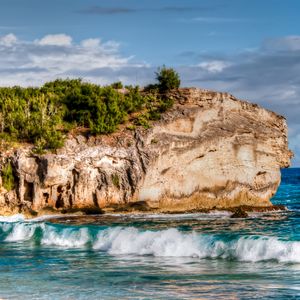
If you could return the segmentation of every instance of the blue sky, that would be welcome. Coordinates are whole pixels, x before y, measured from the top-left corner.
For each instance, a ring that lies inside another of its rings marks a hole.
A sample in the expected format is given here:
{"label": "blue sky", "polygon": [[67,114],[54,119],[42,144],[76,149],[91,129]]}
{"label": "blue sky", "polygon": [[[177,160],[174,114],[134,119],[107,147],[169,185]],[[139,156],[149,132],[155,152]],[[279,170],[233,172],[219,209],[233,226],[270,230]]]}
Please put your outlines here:
{"label": "blue sky", "polygon": [[103,84],[118,80],[128,83],[146,84],[152,81],[154,69],[163,64],[174,67],[180,72],[184,86],[195,86],[230,92],[239,97],[255,102],[286,116],[289,124],[290,147],[297,154],[292,165],[300,167],[300,23],[299,19],[300,1],[294,0],[151,0],[101,0],[0,0],[0,85],[37,85],[57,77],[82,77],[88,80]]}

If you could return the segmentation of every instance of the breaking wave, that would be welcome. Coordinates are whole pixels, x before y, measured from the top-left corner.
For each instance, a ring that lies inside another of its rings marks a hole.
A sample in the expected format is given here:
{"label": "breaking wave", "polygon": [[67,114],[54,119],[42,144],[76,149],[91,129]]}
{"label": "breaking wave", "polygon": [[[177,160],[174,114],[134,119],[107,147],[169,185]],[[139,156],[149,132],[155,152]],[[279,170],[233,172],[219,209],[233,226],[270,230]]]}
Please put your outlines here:
{"label": "breaking wave", "polygon": [[55,225],[44,223],[34,223],[19,222],[15,223],[0,223],[0,239],[4,242],[33,242],[41,246],[45,246],[71,248],[87,248],[106,253],[110,255],[139,255],[137,256],[149,255],[159,257],[193,257],[201,259],[207,258],[214,259],[224,259],[256,262],[266,260],[274,260],[280,262],[300,263],[300,241],[284,241],[276,237],[256,236],[252,235],[248,236],[231,237],[227,235],[222,235],[202,234],[198,232],[183,232],[174,228],[156,231],[146,230],[140,230],[134,227],[82,227]]}
{"label": "breaking wave", "polygon": [[4,222],[11,223],[20,221],[24,221],[25,219],[23,215],[21,214],[15,214],[17,215],[7,216],[0,216],[0,222]]}
{"label": "breaking wave", "polygon": [[300,262],[300,242],[282,241],[274,237],[261,237],[255,236],[241,237],[228,241],[224,238],[217,237],[213,235],[202,235],[196,232],[190,233],[183,233],[175,229],[170,229],[156,232],[154,231],[146,231],[142,232],[134,228],[114,228],[99,233],[95,242],[92,248],[101,250],[113,255],[151,255],[155,256],[213,258],[234,259],[242,261],[250,261],[275,260],[285,262]]}

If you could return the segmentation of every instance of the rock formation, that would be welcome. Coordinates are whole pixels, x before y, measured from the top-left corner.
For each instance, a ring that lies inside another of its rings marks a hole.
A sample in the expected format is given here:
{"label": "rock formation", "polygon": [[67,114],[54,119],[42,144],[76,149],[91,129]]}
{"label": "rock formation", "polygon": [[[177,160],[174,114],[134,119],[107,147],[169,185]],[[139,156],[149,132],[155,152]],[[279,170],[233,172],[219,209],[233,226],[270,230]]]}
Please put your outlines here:
{"label": "rock formation", "polygon": [[162,211],[183,211],[196,209],[228,208],[242,205],[253,206],[271,206],[270,199],[275,193],[280,183],[280,168],[285,168],[289,166],[292,153],[288,150],[287,137],[287,126],[284,118],[257,105],[238,100],[230,94],[192,88],[179,90],[170,94],[176,102],[173,108],[163,114],[161,120],[153,123],[150,129],[139,128],[135,130],[130,130],[123,127],[117,133],[95,137],[82,134],[74,134],[69,136],[63,148],[51,153],[40,155],[33,154],[31,145],[23,145],[17,149],[12,148],[1,152],[2,165],[9,160],[13,166],[16,184],[14,190],[8,191],[2,186],[0,190],[0,214],[9,214],[30,210],[39,211],[47,207],[57,210],[80,209],[99,209],[120,208],[129,203],[142,201],[151,209]]}

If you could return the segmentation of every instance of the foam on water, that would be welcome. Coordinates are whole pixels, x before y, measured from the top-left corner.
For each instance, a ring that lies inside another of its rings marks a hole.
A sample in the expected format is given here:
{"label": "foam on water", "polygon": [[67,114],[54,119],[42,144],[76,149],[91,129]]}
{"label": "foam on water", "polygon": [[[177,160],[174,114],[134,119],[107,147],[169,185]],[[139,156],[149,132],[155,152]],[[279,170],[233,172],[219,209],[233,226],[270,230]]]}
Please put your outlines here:
{"label": "foam on water", "polygon": [[[17,223],[12,226],[12,230],[8,235],[5,240],[5,241],[10,242],[24,241],[29,240],[34,236],[35,232],[36,226],[32,224],[21,223]],[[8,229],[4,230],[7,231],[8,231]]]}
{"label": "foam on water", "polygon": [[15,214],[17,215],[9,216],[0,216],[0,222],[12,223],[17,222],[24,221],[25,219],[25,217],[21,214]]}
{"label": "foam on water", "polygon": [[251,235],[247,236],[231,237],[227,235],[202,234],[194,231],[189,233],[180,231],[174,228],[163,230],[154,231],[150,230],[140,230],[134,227],[122,227],[96,228],[49,225],[45,223],[17,223],[15,224],[2,224],[0,228],[6,235],[4,242],[18,242],[27,241],[33,239],[42,246],[48,246],[70,248],[90,248],[113,255],[136,255],[138,256],[149,255],[157,257],[177,257],[216,258],[254,262],[266,260],[275,260],[281,262],[285,262],[300,263],[300,241],[284,241],[276,237],[258,236]]}
{"label": "foam on water", "polygon": [[65,229],[60,232],[58,232],[52,227],[47,226],[44,231],[44,233],[43,237],[41,241],[41,244],[46,245],[51,245],[69,248],[78,248],[83,247],[89,242],[91,238],[87,228],[82,228],[78,230],[73,230],[70,228]]}
{"label": "foam on water", "polygon": [[123,217],[125,216],[130,218],[133,219],[145,219],[143,220],[152,219],[171,219],[182,220],[186,219],[201,220],[226,218],[231,217],[232,213],[228,211],[210,211],[212,212],[204,213],[178,213],[174,214],[154,213],[149,213],[145,214],[141,213],[130,214],[130,213],[125,215],[123,214],[117,214],[115,213],[111,214],[107,213],[106,215]]}
{"label": "foam on water", "polygon": [[98,235],[97,241],[94,244],[94,248],[107,252],[113,255],[143,255],[185,257],[213,258],[236,259],[242,261],[250,261],[275,260],[283,262],[293,262],[300,263],[300,242],[282,241],[274,237],[250,236],[227,241],[219,238],[213,235],[202,235],[194,232],[185,234],[175,229],[171,229],[159,231],[146,231],[142,232],[134,228],[115,228],[102,231]]}

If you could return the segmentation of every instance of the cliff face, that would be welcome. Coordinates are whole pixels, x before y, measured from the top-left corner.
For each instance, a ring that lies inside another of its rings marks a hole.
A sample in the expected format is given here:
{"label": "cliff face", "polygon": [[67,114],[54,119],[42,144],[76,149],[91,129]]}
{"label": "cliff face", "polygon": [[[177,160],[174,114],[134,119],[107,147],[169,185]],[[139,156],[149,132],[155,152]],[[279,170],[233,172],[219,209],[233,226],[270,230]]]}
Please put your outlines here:
{"label": "cliff face", "polygon": [[220,208],[227,208],[241,205],[260,206],[271,206],[270,199],[275,193],[280,182],[280,168],[288,167],[292,153],[288,150],[287,139],[287,126],[284,118],[253,104],[238,100],[229,94],[197,89],[183,89],[170,95],[176,100],[174,107],[148,130],[140,129],[133,131],[124,129],[110,136],[86,137],[79,135],[68,138],[64,147],[53,154],[33,155],[30,146],[1,153],[2,162],[10,160],[14,168],[16,186],[14,190],[8,192],[2,187],[0,193],[0,213],[7,214],[24,211],[28,208],[38,211],[46,207],[57,209],[73,209],[119,207],[129,202],[146,201],[148,205],[161,211]]}

